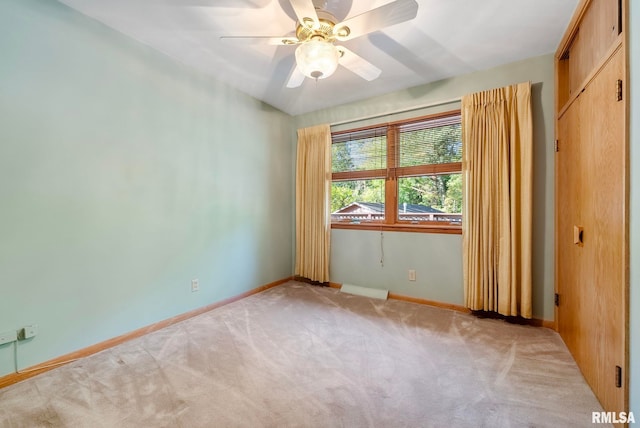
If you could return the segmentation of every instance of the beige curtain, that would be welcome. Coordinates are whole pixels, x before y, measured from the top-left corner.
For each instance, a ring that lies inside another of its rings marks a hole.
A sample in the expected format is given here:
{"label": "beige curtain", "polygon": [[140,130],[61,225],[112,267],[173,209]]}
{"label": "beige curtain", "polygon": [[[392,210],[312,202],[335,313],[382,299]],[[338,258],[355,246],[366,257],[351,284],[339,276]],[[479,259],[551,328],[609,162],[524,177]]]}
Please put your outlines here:
{"label": "beige curtain", "polygon": [[329,282],[330,219],[331,150],[331,134],[329,125],[320,125],[314,127],[299,129],[298,134],[296,181],[296,253],[295,274],[313,281],[324,282]]}
{"label": "beige curtain", "polygon": [[467,307],[473,310],[493,311],[508,316],[520,316],[531,319],[532,313],[532,162],[532,139],[531,86],[529,82],[469,95],[462,98],[463,170],[464,213],[463,218],[463,255],[465,302]]}

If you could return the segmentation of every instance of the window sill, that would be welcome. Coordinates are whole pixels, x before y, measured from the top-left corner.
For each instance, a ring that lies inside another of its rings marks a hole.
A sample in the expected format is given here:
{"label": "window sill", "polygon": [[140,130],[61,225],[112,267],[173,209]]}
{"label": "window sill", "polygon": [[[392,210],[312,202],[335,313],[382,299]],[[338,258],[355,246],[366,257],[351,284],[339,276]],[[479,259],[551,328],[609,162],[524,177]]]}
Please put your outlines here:
{"label": "window sill", "polygon": [[367,230],[403,232],[424,233],[455,234],[462,235],[462,230],[461,226],[453,225],[437,225],[415,224],[388,224],[370,222],[366,223],[331,223],[331,229]]}

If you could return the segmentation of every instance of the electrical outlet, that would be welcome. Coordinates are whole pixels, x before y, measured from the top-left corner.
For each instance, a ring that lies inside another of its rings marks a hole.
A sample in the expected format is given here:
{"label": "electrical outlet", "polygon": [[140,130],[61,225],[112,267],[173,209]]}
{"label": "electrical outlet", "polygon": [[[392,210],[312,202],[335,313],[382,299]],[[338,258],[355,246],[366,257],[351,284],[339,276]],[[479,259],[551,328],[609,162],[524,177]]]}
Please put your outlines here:
{"label": "electrical outlet", "polygon": [[191,290],[192,292],[196,292],[199,291],[199,280],[197,279],[193,279],[191,282]]}
{"label": "electrical outlet", "polygon": [[409,281],[416,281],[416,271],[414,269],[410,269],[408,272],[408,277]]}
{"label": "electrical outlet", "polygon": [[32,324],[34,325],[30,325],[26,326],[19,330],[18,335],[18,339],[20,340],[24,340],[29,339],[35,336],[36,336],[38,327],[36,326],[38,325]]}
{"label": "electrical outlet", "polygon": [[17,336],[16,331],[6,331],[4,332],[0,332],[0,345],[2,345],[13,342],[17,340]]}

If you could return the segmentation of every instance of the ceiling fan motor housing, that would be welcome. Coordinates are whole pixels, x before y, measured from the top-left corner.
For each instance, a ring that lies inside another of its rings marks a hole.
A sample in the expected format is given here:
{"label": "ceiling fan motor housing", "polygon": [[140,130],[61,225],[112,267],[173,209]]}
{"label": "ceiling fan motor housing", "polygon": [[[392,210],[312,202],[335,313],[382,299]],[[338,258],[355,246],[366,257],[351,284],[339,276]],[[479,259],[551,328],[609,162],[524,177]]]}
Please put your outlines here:
{"label": "ceiling fan motor housing", "polygon": [[303,43],[316,38],[321,38],[327,41],[332,42],[336,40],[337,34],[334,33],[334,28],[337,21],[335,17],[326,11],[317,11],[319,22],[317,25],[312,19],[305,20],[297,25],[296,32],[296,36],[301,43]]}

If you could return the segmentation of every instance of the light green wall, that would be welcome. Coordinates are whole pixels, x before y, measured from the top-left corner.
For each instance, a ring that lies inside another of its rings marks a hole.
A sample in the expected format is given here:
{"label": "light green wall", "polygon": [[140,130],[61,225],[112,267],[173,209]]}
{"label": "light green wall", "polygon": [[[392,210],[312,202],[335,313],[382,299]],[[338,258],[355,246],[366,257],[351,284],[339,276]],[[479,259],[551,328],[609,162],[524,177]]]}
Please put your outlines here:
{"label": "light green wall", "polygon": [[630,219],[630,326],[629,330],[630,338],[630,408],[634,413],[636,420],[640,419],[640,264],[640,126],[640,3],[636,0],[629,0],[629,26],[628,47],[630,67],[631,116],[630,129],[631,136],[630,141]]}
{"label": "light green wall", "polygon": [[[334,123],[374,116],[455,99],[469,93],[531,80],[533,86],[534,156],[534,196],[533,313],[534,317],[549,320],[554,318],[553,296],[554,292],[554,243],[553,239],[554,199],[553,103],[554,85],[553,55],[547,55],[491,69],[460,76],[370,99],[296,117],[297,128],[323,123]],[[345,230],[332,230],[331,280],[388,289],[393,292],[426,299],[456,304],[463,304],[461,235],[414,234],[403,232],[384,232],[383,245],[386,261],[382,267],[379,262],[380,246],[379,233]],[[417,282],[407,282],[407,271],[410,267],[417,270]],[[436,106],[432,111],[456,107],[456,103]],[[427,113],[431,109],[421,109],[416,115]]]}
{"label": "light green wall", "polygon": [[[291,275],[292,271],[294,125],[291,117],[176,62],[52,0],[9,0],[0,2],[0,276],[0,331],[13,330],[35,322],[39,327],[38,337],[18,345],[19,368],[24,368]],[[0,346],[0,376],[13,371],[13,345]],[[190,280],[199,278],[201,292],[190,293]]]}
{"label": "light green wall", "polygon": [[[460,235],[408,233],[398,233],[370,231],[334,230],[332,236],[330,276],[331,281],[358,285],[389,290],[394,293],[426,299],[438,302],[463,303],[461,244]],[[416,269],[416,282],[408,281],[408,269]]]}

